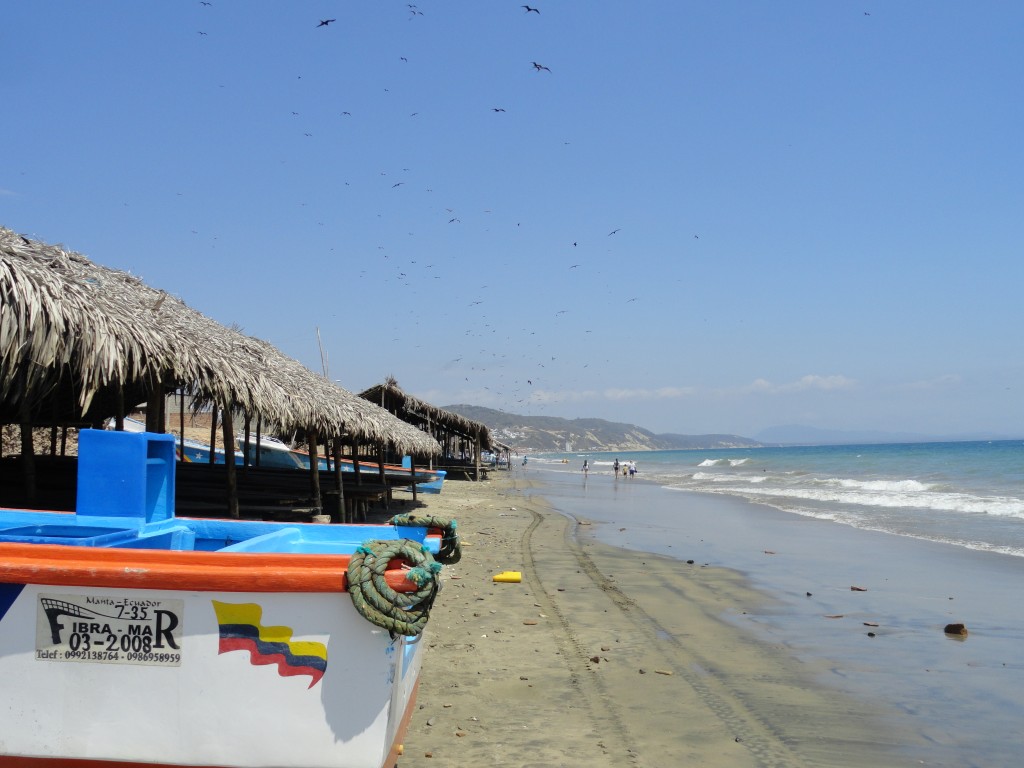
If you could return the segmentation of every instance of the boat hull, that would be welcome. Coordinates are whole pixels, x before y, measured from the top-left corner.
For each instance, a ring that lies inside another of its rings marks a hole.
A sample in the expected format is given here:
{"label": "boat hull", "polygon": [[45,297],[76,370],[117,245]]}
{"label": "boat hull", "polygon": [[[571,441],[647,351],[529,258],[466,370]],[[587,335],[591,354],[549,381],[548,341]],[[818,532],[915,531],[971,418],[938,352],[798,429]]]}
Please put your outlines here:
{"label": "boat hull", "polygon": [[154,765],[356,767],[380,768],[394,749],[414,698],[420,665],[420,643],[411,638],[396,637],[362,619],[345,593],[222,592],[92,587],[27,583],[0,585],[0,673],[8,703],[0,723],[1,766],[70,759]]}
{"label": "boat hull", "polygon": [[445,470],[433,470],[433,473],[437,475],[438,479],[434,481],[417,485],[417,491],[422,492],[436,494],[441,493],[447,473]]}
{"label": "boat hull", "polygon": [[[0,767],[40,765],[148,765],[235,768],[390,768],[415,695],[422,654],[422,623],[401,622],[402,612],[384,621],[364,607],[369,593],[402,611],[410,607],[399,593],[416,593],[414,606],[432,600],[438,587],[436,563],[426,554],[441,547],[422,525],[322,525],[176,517],[175,445],[171,436],[86,430],[80,432],[76,512],[0,509],[0,679],[4,694],[0,710]],[[365,578],[376,553],[386,554]]]}
{"label": "boat hull", "polygon": [[[389,484],[411,486],[414,482],[420,489],[429,488],[431,492],[440,492],[444,473],[420,468],[413,474],[406,465],[384,464],[384,475]],[[310,470],[310,454],[285,448],[276,443],[262,445],[259,454],[260,466],[264,468]],[[209,447],[193,441],[185,441],[183,454],[179,447],[179,458],[188,463],[209,464]],[[373,462],[359,462],[359,474],[371,483],[380,479],[380,466]],[[355,463],[349,459],[343,459],[339,463],[342,474],[347,476],[355,474]],[[221,448],[214,451],[214,464],[224,465],[226,456]],[[331,472],[326,458],[320,457],[318,461],[318,469],[324,473]],[[241,449],[235,452],[236,465],[242,466],[245,453]],[[254,445],[251,460],[255,465],[256,455]]]}

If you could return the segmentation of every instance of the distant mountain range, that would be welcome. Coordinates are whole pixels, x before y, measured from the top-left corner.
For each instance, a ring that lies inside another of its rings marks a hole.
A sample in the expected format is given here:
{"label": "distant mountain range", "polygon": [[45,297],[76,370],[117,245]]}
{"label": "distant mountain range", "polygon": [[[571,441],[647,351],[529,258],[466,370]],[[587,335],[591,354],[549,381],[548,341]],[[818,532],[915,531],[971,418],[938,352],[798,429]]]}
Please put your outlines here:
{"label": "distant mountain range", "polygon": [[518,415],[479,406],[460,404],[442,407],[447,410],[486,425],[495,439],[521,453],[535,452],[674,450],[749,447],[763,447],[763,443],[740,436],[723,434],[693,435],[671,434],[657,434],[632,424],[619,423],[593,418],[571,420],[555,417],[535,417]]}
{"label": "distant mountain range", "polygon": [[797,425],[778,426],[763,430],[754,438],[728,434],[710,434],[692,435],[668,433],[657,434],[636,425],[612,422],[596,418],[570,419],[519,415],[479,406],[461,404],[442,406],[446,410],[487,425],[495,439],[521,453],[600,451],[683,450],[725,448],[751,448],[790,445],[833,445],[1019,439],[1015,436],[990,433],[978,433],[937,436],[903,432],[833,430]]}

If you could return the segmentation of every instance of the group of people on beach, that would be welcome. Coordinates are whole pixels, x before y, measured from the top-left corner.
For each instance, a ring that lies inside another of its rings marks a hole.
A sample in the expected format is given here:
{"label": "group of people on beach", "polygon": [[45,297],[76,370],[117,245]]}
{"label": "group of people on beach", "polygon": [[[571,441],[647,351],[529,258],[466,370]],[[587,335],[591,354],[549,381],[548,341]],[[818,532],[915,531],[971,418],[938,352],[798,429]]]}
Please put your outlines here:
{"label": "group of people on beach", "polygon": [[616,478],[619,475],[620,469],[624,477],[628,475],[630,478],[634,477],[637,471],[635,461],[628,461],[620,464],[618,458],[615,458],[613,465],[613,474]]}

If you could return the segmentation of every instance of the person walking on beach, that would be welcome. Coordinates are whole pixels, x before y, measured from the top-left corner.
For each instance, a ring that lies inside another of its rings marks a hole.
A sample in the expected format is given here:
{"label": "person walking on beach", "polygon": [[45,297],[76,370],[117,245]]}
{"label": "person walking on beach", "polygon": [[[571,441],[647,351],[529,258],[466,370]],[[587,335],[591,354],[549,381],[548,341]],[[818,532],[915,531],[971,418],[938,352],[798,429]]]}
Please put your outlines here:
{"label": "person walking on beach", "polygon": [[619,471],[620,464],[619,463],[619,459],[615,458],[613,466],[613,476],[617,478]]}
{"label": "person walking on beach", "polygon": [[632,480],[636,473],[636,463],[633,461],[629,461],[629,476]]}
{"label": "person walking on beach", "polygon": [[586,474],[588,474],[589,467],[588,463],[588,459],[584,459],[582,470],[586,476]]}

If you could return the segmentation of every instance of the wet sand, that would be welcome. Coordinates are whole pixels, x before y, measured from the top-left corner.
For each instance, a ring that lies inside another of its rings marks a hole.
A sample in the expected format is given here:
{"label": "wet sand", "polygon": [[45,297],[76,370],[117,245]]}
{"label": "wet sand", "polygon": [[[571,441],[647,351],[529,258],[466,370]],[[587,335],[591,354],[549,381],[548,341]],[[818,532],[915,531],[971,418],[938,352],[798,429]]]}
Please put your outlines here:
{"label": "wet sand", "polygon": [[[424,640],[428,645],[417,704],[399,764],[402,768],[445,766],[782,766],[920,765],[917,733],[891,724],[886,708],[821,685],[826,662],[796,657],[786,645],[769,642],[743,627],[744,617],[772,610],[772,597],[754,589],[738,570],[608,546],[589,534],[596,527],[580,515],[562,515],[547,503],[528,472],[494,472],[486,483],[448,482],[440,496],[421,496],[430,512],[456,517],[463,542],[463,559],[445,570],[444,587],[434,607]],[[522,583],[494,583],[491,576],[507,569],[522,572]]]}

